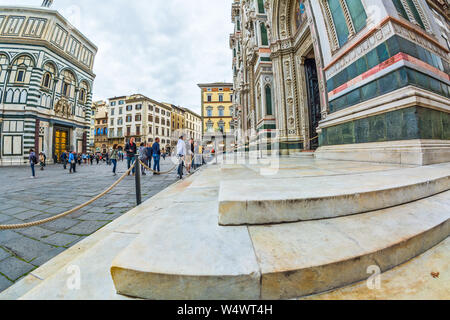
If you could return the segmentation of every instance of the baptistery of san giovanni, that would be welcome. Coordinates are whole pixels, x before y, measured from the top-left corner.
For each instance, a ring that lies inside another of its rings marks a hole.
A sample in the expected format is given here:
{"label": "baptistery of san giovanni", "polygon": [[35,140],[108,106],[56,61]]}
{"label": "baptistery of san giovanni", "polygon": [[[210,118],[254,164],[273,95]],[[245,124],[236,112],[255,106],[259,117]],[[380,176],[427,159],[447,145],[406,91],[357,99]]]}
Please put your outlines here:
{"label": "baptistery of san giovanni", "polygon": [[97,47],[56,11],[43,8],[33,8],[0,6],[0,155],[0,165],[14,165],[26,163],[30,148],[46,153],[48,160],[59,156],[65,149],[85,153],[89,132],[92,98],[92,89],[94,80],[93,67]]}
{"label": "baptistery of san giovanni", "polygon": [[290,154],[305,150],[316,150],[316,158],[373,161],[412,164],[428,164],[450,161],[450,128],[449,5],[447,0],[235,0],[231,15],[236,28],[230,39],[233,56],[235,103],[241,135],[237,134],[242,148],[277,148],[281,154]]}

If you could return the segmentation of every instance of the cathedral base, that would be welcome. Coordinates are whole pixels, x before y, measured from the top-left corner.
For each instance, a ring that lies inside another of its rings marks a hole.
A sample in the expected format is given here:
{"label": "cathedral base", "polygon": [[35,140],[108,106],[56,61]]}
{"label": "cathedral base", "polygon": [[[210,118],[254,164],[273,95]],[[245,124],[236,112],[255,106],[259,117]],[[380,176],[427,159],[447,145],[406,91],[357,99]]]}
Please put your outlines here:
{"label": "cathedral base", "polygon": [[374,143],[328,146],[321,147],[316,151],[315,156],[318,159],[341,160],[364,161],[396,164],[415,165],[427,165],[450,162],[450,141],[440,140],[407,140],[403,141],[397,141]]}

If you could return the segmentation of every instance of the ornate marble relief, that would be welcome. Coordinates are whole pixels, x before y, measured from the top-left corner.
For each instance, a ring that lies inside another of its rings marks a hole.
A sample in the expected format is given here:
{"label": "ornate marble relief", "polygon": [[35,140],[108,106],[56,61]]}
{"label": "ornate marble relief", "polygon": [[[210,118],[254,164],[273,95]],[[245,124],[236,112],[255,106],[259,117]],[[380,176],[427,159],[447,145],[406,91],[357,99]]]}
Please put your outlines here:
{"label": "ornate marble relief", "polygon": [[431,51],[445,60],[449,62],[449,54],[445,51],[437,46],[432,42],[431,42],[423,36],[418,33],[404,27],[396,23],[391,22],[392,27],[395,33],[427,49]]}
{"label": "ornate marble relief", "polygon": [[394,30],[391,23],[387,23],[380,28],[375,31],[371,36],[366,39],[361,43],[355,47],[325,71],[326,77],[328,79],[334,76],[341,71],[360,58],[365,55],[370,51],[374,49],[380,44],[385,41],[389,38],[394,34]]}
{"label": "ornate marble relief", "polygon": [[334,52],[339,49],[339,45],[338,41],[337,34],[333,20],[330,9],[328,3],[328,1],[324,0],[319,0],[320,6],[322,10],[323,14],[325,18],[325,24],[328,37],[330,45],[332,52]]}

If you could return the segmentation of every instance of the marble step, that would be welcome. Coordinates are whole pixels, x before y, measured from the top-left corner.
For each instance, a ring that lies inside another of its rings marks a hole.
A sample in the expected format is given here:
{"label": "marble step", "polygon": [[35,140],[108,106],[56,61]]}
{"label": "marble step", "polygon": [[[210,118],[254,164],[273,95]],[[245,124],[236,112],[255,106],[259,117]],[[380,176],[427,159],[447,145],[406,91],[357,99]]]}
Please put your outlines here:
{"label": "marble step", "polygon": [[281,179],[256,179],[248,178],[244,180],[222,181],[220,185],[219,198],[219,224],[224,225],[257,225],[325,219],[362,213],[390,207],[406,203],[431,196],[450,189],[450,163],[437,165],[357,174],[326,176],[285,178]]}
{"label": "marble step", "polygon": [[138,298],[155,299],[287,299],[315,294],[342,287],[368,278],[371,274],[368,267],[377,266],[384,272],[404,263],[428,250],[448,237],[450,233],[450,192],[445,192],[428,198],[394,207],[356,215],[331,219],[262,226],[218,226],[217,221],[217,203],[211,202],[188,209],[184,206],[174,207],[169,211],[154,217],[141,226],[142,233],[113,260],[111,268],[111,273],[117,293]]}
{"label": "marble step", "polygon": [[376,278],[369,282],[369,287],[367,280],[352,284],[345,287],[319,294],[300,298],[303,300],[450,300],[450,236],[448,238],[434,247],[417,257],[408,262],[386,272],[381,274],[377,283]]}

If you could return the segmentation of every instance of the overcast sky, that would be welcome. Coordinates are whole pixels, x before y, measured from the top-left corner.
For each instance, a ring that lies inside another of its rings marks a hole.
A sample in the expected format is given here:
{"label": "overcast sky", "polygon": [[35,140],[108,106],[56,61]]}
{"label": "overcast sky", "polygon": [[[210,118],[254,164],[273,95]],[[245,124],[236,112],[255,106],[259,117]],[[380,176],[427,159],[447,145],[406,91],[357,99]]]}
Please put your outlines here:
{"label": "overcast sky", "polygon": [[[190,108],[200,113],[200,90],[197,86],[198,83],[223,81],[232,82],[231,53],[229,46],[229,35],[232,31],[231,16],[231,0],[55,0],[52,8],[57,10],[65,17],[98,47],[98,52],[95,60],[94,71],[97,77],[94,86],[94,101],[122,95],[141,93],[157,101],[168,102]],[[1,5],[40,6],[43,0],[0,0]]]}

